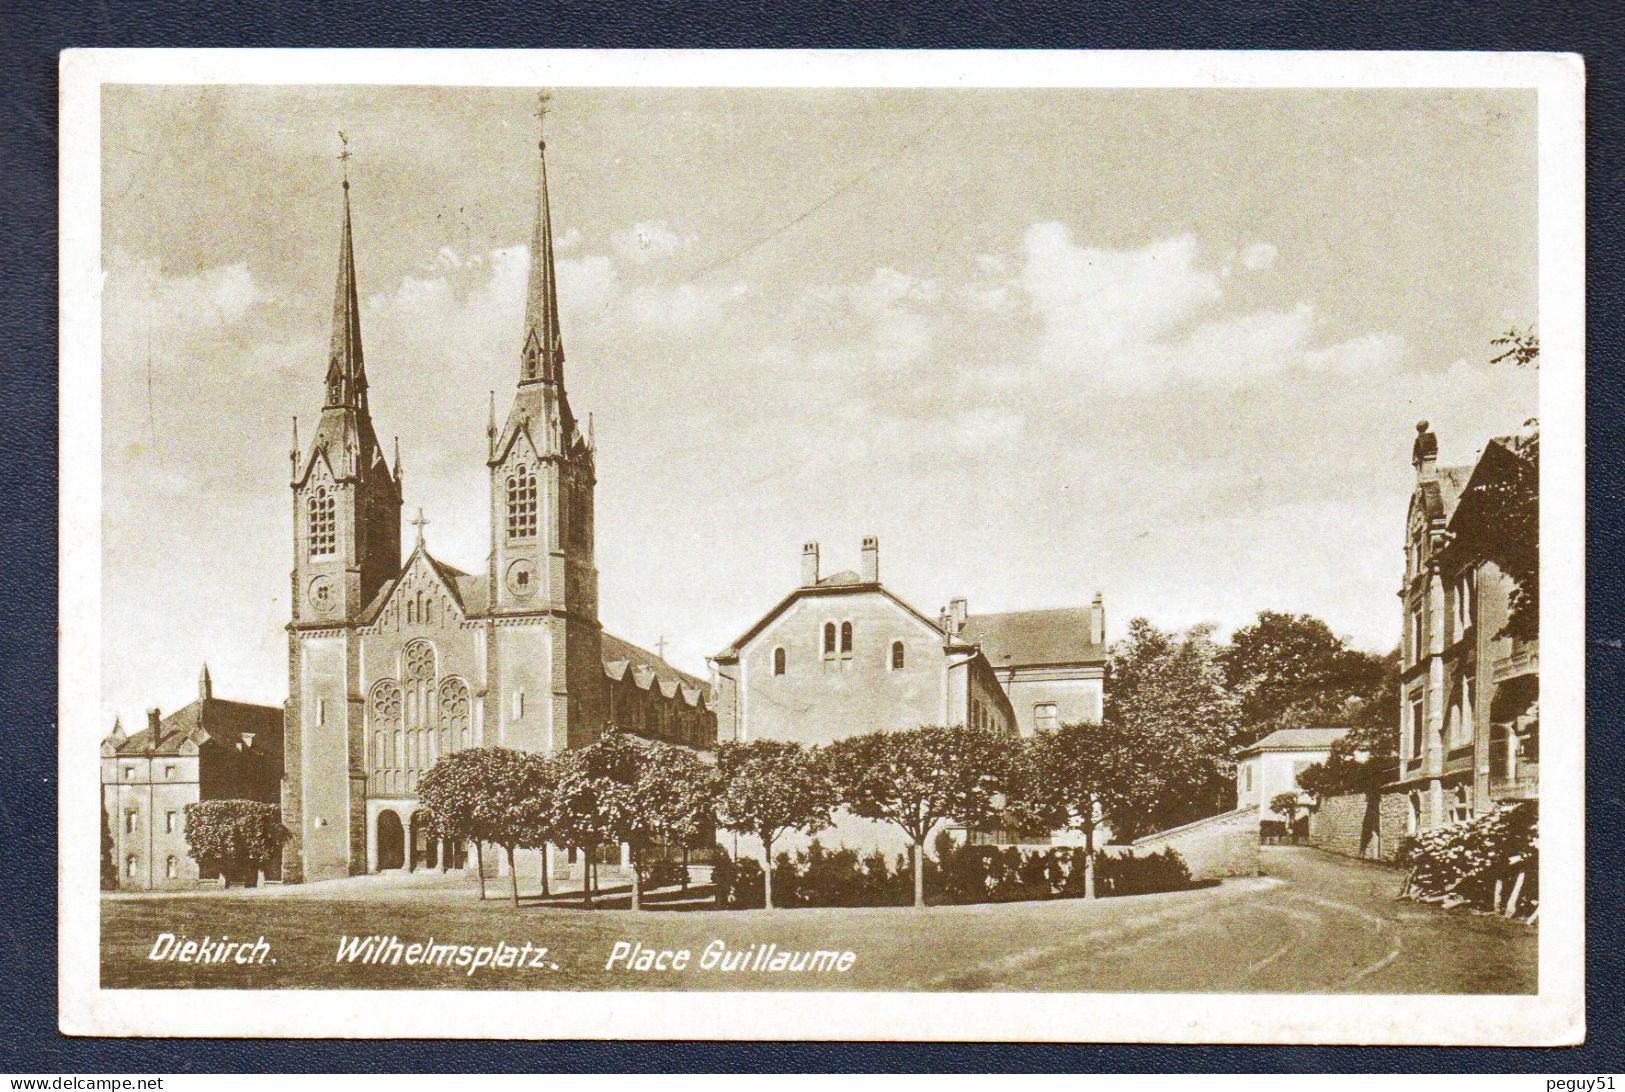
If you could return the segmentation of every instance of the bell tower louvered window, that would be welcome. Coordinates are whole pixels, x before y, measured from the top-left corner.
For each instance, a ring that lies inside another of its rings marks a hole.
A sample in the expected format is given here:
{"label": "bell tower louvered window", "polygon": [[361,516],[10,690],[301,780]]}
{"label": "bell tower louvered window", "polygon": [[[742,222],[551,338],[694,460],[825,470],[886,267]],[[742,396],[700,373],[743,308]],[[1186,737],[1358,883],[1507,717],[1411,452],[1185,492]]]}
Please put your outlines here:
{"label": "bell tower louvered window", "polygon": [[524,467],[519,467],[508,477],[506,485],[507,499],[507,536],[509,541],[532,539],[536,536],[538,519],[537,486],[535,474]]}
{"label": "bell tower louvered window", "polygon": [[317,488],[309,498],[307,526],[310,558],[317,558],[330,556],[336,553],[336,501],[326,487]]}

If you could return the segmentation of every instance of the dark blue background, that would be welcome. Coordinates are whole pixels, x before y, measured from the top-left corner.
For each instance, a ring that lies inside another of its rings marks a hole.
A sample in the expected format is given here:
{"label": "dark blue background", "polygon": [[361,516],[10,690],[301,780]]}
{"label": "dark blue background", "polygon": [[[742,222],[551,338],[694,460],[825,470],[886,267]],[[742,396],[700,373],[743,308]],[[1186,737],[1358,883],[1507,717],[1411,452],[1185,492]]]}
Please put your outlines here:
{"label": "dark blue background", "polygon": [[[1513,2],[1445,3],[1159,2],[1082,5],[991,0],[936,4],[732,3],[497,4],[482,0],[442,3],[201,2],[75,3],[13,0],[0,9],[0,435],[0,898],[0,1071],[27,1073],[270,1071],[792,1070],[1101,1071],[1524,1071],[1554,1075],[1622,1071],[1619,913],[1622,907],[1620,700],[1625,664],[1619,504],[1625,484],[1619,457],[1624,389],[1619,368],[1622,127],[1619,45],[1625,5]],[[73,46],[409,47],[1210,48],[1537,50],[1581,52],[1588,64],[1588,437],[1589,452],[1588,705],[1588,1046],[1562,1051],[1144,1046],[410,1042],[351,1043],[236,1040],[99,1040],[62,1038],[56,1029],[56,463],[57,459],[56,224],[57,51]]]}

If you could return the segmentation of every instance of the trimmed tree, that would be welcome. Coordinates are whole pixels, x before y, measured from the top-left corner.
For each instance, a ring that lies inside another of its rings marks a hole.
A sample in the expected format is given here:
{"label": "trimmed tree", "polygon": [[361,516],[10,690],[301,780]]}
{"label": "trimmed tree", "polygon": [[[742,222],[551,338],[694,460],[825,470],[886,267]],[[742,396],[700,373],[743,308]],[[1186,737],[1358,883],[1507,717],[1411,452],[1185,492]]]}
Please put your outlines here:
{"label": "trimmed tree", "polygon": [[[717,778],[716,771],[687,749],[658,743],[647,744],[634,789],[635,807],[647,820],[643,828],[650,831],[666,846],[691,850],[710,833],[716,804]],[[633,846],[635,879],[634,906],[641,909],[649,843],[634,841]]]}
{"label": "trimmed tree", "polygon": [[273,804],[241,799],[220,799],[188,803],[184,810],[184,832],[190,855],[202,867],[213,867],[229,879],[233,872],[254,873],[277,858],[290,833],[282,826],[280,806]]}
{"label": "trimmed tree", "polygon": [[[510,808],[513,794],[523,791],[523,780],[517,769],[524,760],[523,753],[504,748],[484,747],[458,751],[441,758],[418,780],[417,793],[420,804],[429,811],[432,832],[442,838],[474,842],[481,900],[487,898],[483,849],[486,842],[510,844],[517,831],[500,829],[516,819]],[[516,878],[513,882],[515,906],[517,902]]]}
{"label": "trimmed tree", "polygon": [[839,799],[853,815],[896,824],[912,842],[915,907],[924,908],[924,845],[941,822],[952,821],[971,827],[991,822],[997,813],[994,801],[1006,790],[1014,738],[981,728],[925,726],[909,731],[868,733],[839,740],[825,747],[824,758]]}
{"label": "trimmed tree", "polygon": [[810,833],[828,826],[836,800],[830,781],[818,756],[795,743],[770,740],[722,743],[717,750],[717,775],[721,785],[717,799],[718,821],[728,829],[755,836],[762,842],[765,907],[774,908],[772,884],[773,861],[772,846],[778,837],[792,831]]}
{"label": "trimmed tree", "polygon": [[593,904],[594,859],[598,845],[616,841],[616,833],[608,813],[617,803],[612,799],[605,800],[606,793],[613,797],[615,787],[605,778],[597,776],[590,747],[566,751],[556,756],[551,807],[546,820],[560,843],[579,851],[583,854],[582,904],[590,909]]}
{"label": "trimmed tree", "polygon": [[1121,810],[1132,786],[1143,777],[1140,738],[1113,724],[1069,724],[1051,732],[1041,732],[1023,742],[1015,768],[1011,793],[1010,816],[1020,828],[1046,832],[1067,829],[1080,830],[1085,836],[1084,897],[1096,899],[1095,836],[1100,823],[1111,821],[1114,812]]}
{"label": "trimmed tree", "polygon": [[1287,834],[1291,837],[1295,832],[1295,824],[1298,810],[1301,806],[1299,793],[1295,791],[1288,791],[1275,794],[1270,801],[1270,808],[1273,813],[1285,816],[1287,823]]}
{"label": "trimmed tree", "polygon": [[550,878],[548,872],[548,844],[559,840],[553,826],[553,802],[559,774],[558,763],[552,756],[531,752],[519,752],[523,761],[523,773],[518,791],[519,801],[511,819],[514,841],[520,848],[535,849],[540,853],[541,892],[544,897],[550,896]]}

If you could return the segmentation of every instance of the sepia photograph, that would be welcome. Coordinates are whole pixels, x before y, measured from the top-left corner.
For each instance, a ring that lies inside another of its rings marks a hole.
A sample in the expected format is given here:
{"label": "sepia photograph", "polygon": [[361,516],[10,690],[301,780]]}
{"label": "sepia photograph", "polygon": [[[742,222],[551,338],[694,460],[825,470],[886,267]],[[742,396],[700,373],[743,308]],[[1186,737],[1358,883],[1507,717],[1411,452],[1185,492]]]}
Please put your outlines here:
{"label": "sepia photograph", "polygon": [[958,59],[962,78],[921,78],[930,56],[693,55],[666,70],[611,55],[264,54],[82,54],[64,61],[63,1029],[84,1034],[440,1035],[1566,1043],[1582,1036],[1581,235],[1579,151],[1580,67],[1557,57],[1281,64],[1232,58],[1228,77],[1167,53],[1091,66],[1082,54]]}

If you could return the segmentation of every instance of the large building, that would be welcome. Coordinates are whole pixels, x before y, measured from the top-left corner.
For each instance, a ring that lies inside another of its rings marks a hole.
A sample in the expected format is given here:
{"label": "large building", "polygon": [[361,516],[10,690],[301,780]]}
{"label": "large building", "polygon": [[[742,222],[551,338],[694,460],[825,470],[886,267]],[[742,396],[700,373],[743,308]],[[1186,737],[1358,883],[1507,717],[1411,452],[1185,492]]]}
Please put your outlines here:
{"label": "large building", "polygon": [[[912,606],[881,583],[878,539],[870,536],[861,543],[859,568],[822,575],[818,542],[808,542],[802,547],[800,583],[712,659],[719,738],[726,740],[774,739],[816,745],[863,732],[907,730],[924,725],[972,725],[1016,735],[1071,722],[1099,721],[1105,660],[1103,603],[1099,594],[1088,608],[968,615],[966,599],[954,599],[934,617]],[[898,836],[886,827],[839,816],[835,832],[822,837],[858,849],[898,850]]]}
{"label": "large building", "polygon": [[[1502,801],[1538,799],[1538,639],[1508,632],[1515,583],[1494,559],[1505,552],[1508,536],[1534,535],[1535,529],[1508,526],[1505,500],[1531,482],[1539,432],[1532,422],[1519,434],[1493,438],[1472,466],[1438,466],[1436,435],[1421,421],[1411,457],[1417,476],[1406,519],[1406,572],[1400,595],[1404,612],[1398,781],[1390,788],[1406,797],[1410,831],[1424,830],[1486,812]],[[1535,542],[1515,543],[1513,547],[1534,551]]]}
{"label": "large building", "polygon": [[127,736],[118,721],[101,745],[103,885],[125,889],[173,889],[194,886],[200,878],[215,878],[202,870],[191,856],[185,836],[185,805],[205,800],[245,799],[274,804],[279,801],[283,768],[283,713],[282,709],[215,698],[207,665],[200,671],[198,699],[165,717],[151,708],[145,728]]}
{"label": "large building", "polygon": [[517,382],[500,428],[494,408],[486,429],[490,552],[476,572],[456,569],[428,553],[419,516],[415,547],[401,563],[402,473],[398,449],[392,466],[374,433],[363,354],[347,178],[332,332],[320,418],[308,447],[290,451],[293,516],[292,616],[288,627],[289,691],[286,709],[285,874],[293,882],[383,869],[460,863],[462,848],[428,841],[415,794],[418,779],[441,755],[467,747],[500,745],[546,753],[589,744],[611,719],[631,731],[694,747],[711,746],[716,730],[707,685],[636,646],[601,632],[595,562],[595,446],[567,399],[544,149],[539,165],[526,313],[519,341]]}

